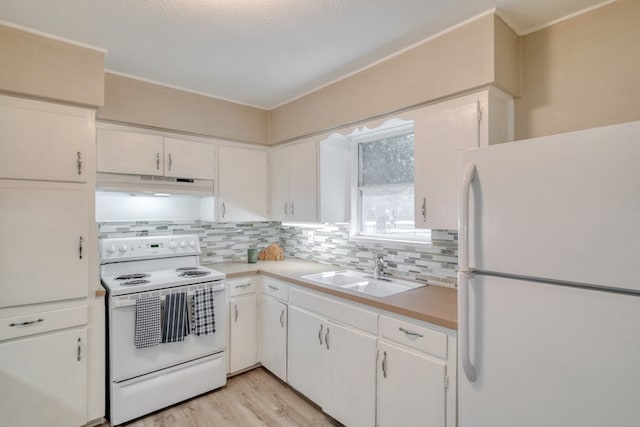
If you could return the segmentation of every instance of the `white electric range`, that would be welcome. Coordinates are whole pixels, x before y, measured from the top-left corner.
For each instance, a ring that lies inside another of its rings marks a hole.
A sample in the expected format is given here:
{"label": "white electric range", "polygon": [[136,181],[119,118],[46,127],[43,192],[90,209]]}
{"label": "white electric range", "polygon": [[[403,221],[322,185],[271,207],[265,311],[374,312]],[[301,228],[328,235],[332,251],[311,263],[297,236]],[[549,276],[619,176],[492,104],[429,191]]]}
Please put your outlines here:
{"label": "white electric range", "polygon": [[[107,290],[109,381],[109,409],[111,425],[116,425],[222,386],[226,384],[226,296],[225,274],[199,265],[200,246],[198,237],[193,235],[119,238],[102,239],[100,246],[102,284]],[[145,348],[137,348],[134,344],[134,332],[136,320],[136,299],[159,296],[164,311],[164,300],[169,293],[185,293],[190,300],[197,289],[212,288],[214,296],[215,333],[201,336],[188,334],[183,341],[163,343]]]}

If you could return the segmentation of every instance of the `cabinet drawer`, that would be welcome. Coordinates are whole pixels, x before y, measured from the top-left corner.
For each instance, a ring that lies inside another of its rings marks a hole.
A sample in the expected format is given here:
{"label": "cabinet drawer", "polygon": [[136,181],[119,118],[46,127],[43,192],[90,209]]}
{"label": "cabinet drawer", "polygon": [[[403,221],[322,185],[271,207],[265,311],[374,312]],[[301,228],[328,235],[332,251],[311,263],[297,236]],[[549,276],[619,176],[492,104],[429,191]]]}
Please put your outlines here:
{"label": "cabinet drawer", "polygon": [[396,319],[384,316],[380,316],[379,332],[380,336],[389,340],[403,345],[407,347],[445,359],[447,358],[447,335],[440,332]]}
{"label": "cabinet drawer", "polygon": [[289,284],[285,282],[275,279],[268,277],[263,277],[263,285],[262,289],[264,294],[269,295],[286,302],[288,301],[289,288]]}
{"label": "cabinet drawer", "polygon": [[247,294],[256,292],[257,288],[255,277],[245,277],[228,280],[227,281],[229,292],[230,297],[234,296]]}
{"label": "cabinet drawer", "polygon": [[294,288],[289,291],[289,303],[321,315],[325,317],[362,330],[373,334],[377,334],[377,314],[368,310],[364,310],[358,307],[300,290]]}
{"label": "cabinet drawer", "polygon": [[87,324],[88,314],[87,306],[80,306],[64,309],[23,315],[6,318],[0,320],[0,341],[10,339],[61,329]]}

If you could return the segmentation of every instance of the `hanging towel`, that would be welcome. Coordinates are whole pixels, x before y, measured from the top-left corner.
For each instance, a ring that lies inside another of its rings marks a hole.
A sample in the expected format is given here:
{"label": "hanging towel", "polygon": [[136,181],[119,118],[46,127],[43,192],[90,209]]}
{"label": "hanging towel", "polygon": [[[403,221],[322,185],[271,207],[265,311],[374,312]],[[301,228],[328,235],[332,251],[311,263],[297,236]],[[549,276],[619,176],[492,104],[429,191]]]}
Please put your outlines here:
{"label": "hanging towel", "polygon": [[154,346],[160,344],[161,340],[161,305],[159,296],[151,296],[149,297],[138,298],[135,302],[135,315],[134,338],[134,344],[136,348],[144,348]]}
{"label": "hanging towel", "polygon": [[194,334],[198,336],[211,334],[215,332],[214,296],[213,288],[197,289],[193,297],[192,310],[192,330]]}
{"label": "hanging towel", "polygon": [[184,339],[189,333],[187,314],[187,295],[184,291],[180,293],[166,294],[165,301],[162,330],[162,342],[164,343],[184,341]]}

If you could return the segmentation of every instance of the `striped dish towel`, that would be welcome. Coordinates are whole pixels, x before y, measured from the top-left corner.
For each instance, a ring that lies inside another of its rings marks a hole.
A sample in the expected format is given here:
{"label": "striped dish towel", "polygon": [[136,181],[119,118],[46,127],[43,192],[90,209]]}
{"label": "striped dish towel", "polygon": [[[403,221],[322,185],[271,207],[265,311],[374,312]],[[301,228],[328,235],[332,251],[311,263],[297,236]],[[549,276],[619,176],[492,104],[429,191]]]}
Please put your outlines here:
{"label": "striped dish towel", "polygon": [[192,330],[194,334],[198,336],[212,334],[216,332],[215,325],[214,300],[214,293],[213,288],[197,289],[192,301]]}
{"label": "striped dish towel", "polygon": [[162,342],[164,343],[184,341],[185,336],[189,335],[187,307],[187,295],[184,291],[180,293],[166,294],[162,330]]}
{"label": "striped dish towel", "polygon": [[159,296],[151,296],[149,297],[138,298],[135,302],[135,315],[134,338],[134,344],[136,348],[144,348],[154,346],[160,344],[161,340],[161,305]]}

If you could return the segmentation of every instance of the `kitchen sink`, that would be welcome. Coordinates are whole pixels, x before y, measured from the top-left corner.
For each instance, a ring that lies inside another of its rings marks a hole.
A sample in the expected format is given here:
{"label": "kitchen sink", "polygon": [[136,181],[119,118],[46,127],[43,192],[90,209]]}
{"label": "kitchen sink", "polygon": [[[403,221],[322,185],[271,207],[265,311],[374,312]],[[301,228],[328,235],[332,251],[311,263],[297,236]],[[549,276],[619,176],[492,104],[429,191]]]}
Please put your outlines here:
{"label": "kitchen sink", "polygon": [[385,278],[374,279],[373,276],[364,273],[348,270],[340,270],[302,276],[302,278],[321,286],[337,288],[377,297],[385,297],[421,287],[426,286],[425,284],[397,279]]}

